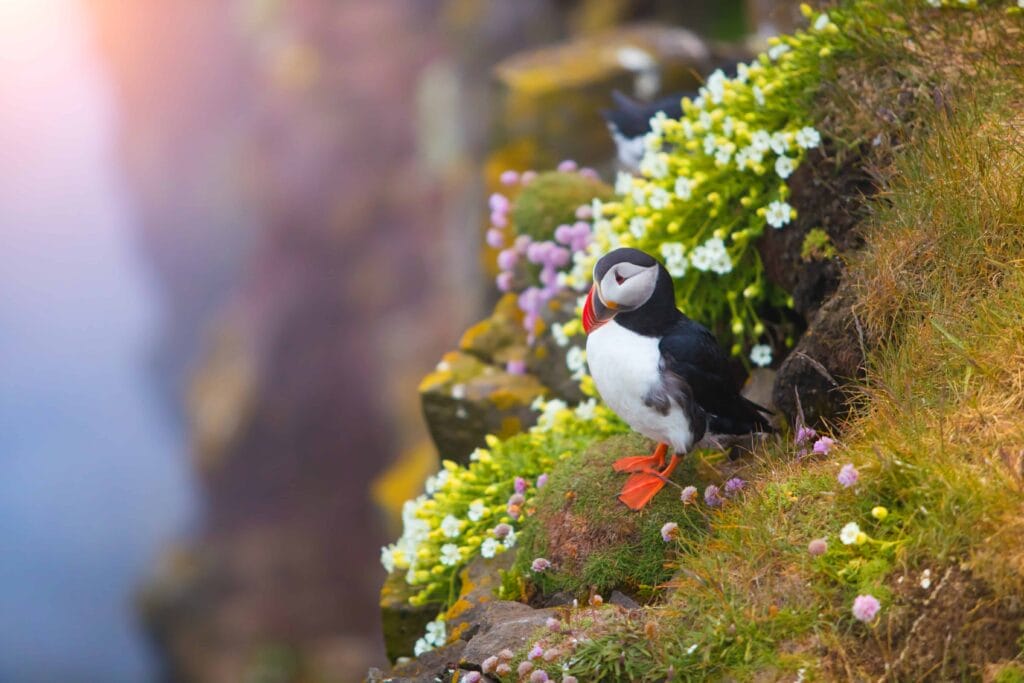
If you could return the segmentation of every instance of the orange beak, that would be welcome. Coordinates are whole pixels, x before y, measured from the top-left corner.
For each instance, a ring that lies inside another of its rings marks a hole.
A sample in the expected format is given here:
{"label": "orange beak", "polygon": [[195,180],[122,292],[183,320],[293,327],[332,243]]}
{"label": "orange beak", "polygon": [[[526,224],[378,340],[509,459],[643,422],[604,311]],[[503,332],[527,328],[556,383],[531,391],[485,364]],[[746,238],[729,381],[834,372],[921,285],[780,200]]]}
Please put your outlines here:
{"label": "orange beak", "polygon": [[597,294],[597,284],[595,283],[590,290],[585,302],[582,313],[582,322],[586,334],[589,334],[610,320],[615,314],[614,306],[606,306],[602,301],[600,295]]}

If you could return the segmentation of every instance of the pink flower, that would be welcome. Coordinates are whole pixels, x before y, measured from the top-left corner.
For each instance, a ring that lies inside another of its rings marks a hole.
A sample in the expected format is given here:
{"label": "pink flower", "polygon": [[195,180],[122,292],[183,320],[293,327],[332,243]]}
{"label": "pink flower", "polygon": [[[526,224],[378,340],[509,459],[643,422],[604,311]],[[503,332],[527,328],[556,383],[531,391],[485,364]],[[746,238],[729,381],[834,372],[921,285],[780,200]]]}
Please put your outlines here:
{"label": "pink flower", "polygon": [[673,522],[667,522],[661,529],[661,535],[665,543],[669,542],[677,538],[679,534],[678,524]]}
{"label": "pink flower", "polygon": [[494,193],[489,198],[489,207],[492,212],[506,213],[510,207],[510,203],[507,197],[499,193]]}
{"label": "pink flower", "polygon": [[519,180],[519,175],[516,171],[512,170],[505,170],[500,176],[499,180],[501,184],[508,186],[516,184]]}
{"label": "pink flower", "polygon": [[536,487],[539,489],[544,487],[548,481],[548,474],[544,473],[538,477],[536,483]]}
{"label": "pink flower", "polygon": [[528,660],[533,660],[537,658],[542,657],[544,653],[543,649],[539,643],[537,643],[532,647],[527,656]]}
{"label": "pink flower", "polygon": [[545,571],[551,567],[550,561],[544,558],[540,557],[533,560],[531,567],[532,571],[540,573]]}
{"label": "pink flower", "polygon": [[513,529],[510,525],[505,523],[501,523],[496,526],[493,530],[493,535],[498,539],[503,539],[507,537],[513,530]]}
{"label": "pink flower", "polygon": [[493,248],[500,248],[504,243],[504,234],[499,230],[491,227],[486,234],[486,241],[489,246]]}
{"label": "pink flower", "polygon": [[522,661],[517,668],[517,672],[520,677],[522,677],[528,674],[533,670],[534,666],[530,661]]}
{"label": "pink flower", "polygon": [[578,683],[578,679],[574,676],[568,675],[562,678],[562,683]]}
{"label": "pink flower", "polygon": [[499,661],[497,656],[492,656],[485,659],[481,664],[481,668],[482,672],[487,674],[494,673]]}
{"label": "pink flower", "polygon": [[556,633],[560,632],[561,628],[561,623],[558,619],[553,617],[548,617],[545,623],[547,628],[551,631]]}
{"label": "pink flower", "polygon": [[508,224],[507,215],[505,212],[497,211],[492,211],[490,215],[490,223],[498,228],[505,228]]}
{"label": "pink flower", "polygon": [[591,205],[582,205],[576,209],[575,214],[575,218],[583,220],[589,220],[593,218],[593,211]]}
{"label": "pink flower", "polygon": [[529,680],[530,683],[548,683],[549,679],[547,673],[543,670],[536,670],[531,673]]}
{"label": "pink flower", "polygon": [[573,160],[564,160],[558,164],[557,169],[560,172],[566,173],[575,172],[578,168],[578,164]]}
{"label": "pink flower", "polygon": [[728,480],[724,485],[724,489],[726,494],[731,496],[741,491],[745,487],[745,483],[742,479],[735,477]]}
{"label": "pink flower", "polygon": [[459,680],[463,683],[478,683],[482,680],[482,676],[480,672],[475,671],[471,671],[462,676]]}
{"label": "pink flower", "polygon": [[797,446],[801,446],[814,440],[817,435],[816,430],[802,425],[798,430],[795,439],[795,443]]}
{"label": "pink flower", "polygon": [[880,603],[876,598],[869,594],[865,595],[860,595],[855,598],[852,608],[852,612],[855,618],[866,623],[874,619],[880,608]]}
{"label": "pink flower", "polygon": [[556,227],[554,235],[556,241],[563,244],[569,244],[572,240],[574,233],[573,228],[565,224],[563,224]]}
{"label": "pink flower", "polygon": [[849,488],[857,484],[859,478],[859,474],[855,467],[851,464],[845,464],[840,470],[837,479],[840,484],[846,488]]}
{"label": "pink flower", "polygon": [[704,497],[706,504],[712,507],[717,507],[723,505],[725,501],[721,496],[719,487],[710,484],[705,490]]}
{"label": "pink flower", "polygon": [[514,480],[514,489],[517,494],[523,494],[526,490],[528,485],[525,479],[521,476],[517,476]]}
{"label": "pink flower", "polygon": [[527,170],[522,173],[520,177],[520,181],[522,185],[527,185],[533,181],[537,176],[536,172],[532,170]]}
{"label": "pink flower", "polygon": [[830,452],[836,441],[824,435],[815,442],[812,449],[814,453],[826,455]]}
{"label": "pink flower", "polygon": [[698,495],[698,490],[693,486],[687,486],[682,490],[680,498],[683,503],[687,505],[696,503]]}
{"label": "pink flower", "polygon": [[512,375],[523,375],[526,371],[526,363],[522,360],[509,360],[506,365],[506,371]]}
{"label": "pink flower", "polygon": [[500,269],[504,271],[510,271],[515,267],[518,261],[519,255],[516,250],[512,248],[508,248],[499,252],[497,256],[497,264]]}
{"label": "pink flower", "polygon": [[579,170],[579,175],[591,179],[599,179],[599,175],[595,169],[588,167],[584,167]]}
{"label": "pink flower", "polygon": [[505,271],[499,274],[496,278],[496,285],[499,291],[506,292],[510,291],[512,289],[513,279],[513,273]]}
{"label": "pink flower", "polygon": [[499,663],[495,669],[495,673],[499,676],[506,676],[510,675],[512,670],[510,664],[506,662]]}
{"label": "pink flower", "polygon": [[811,540],[808,546],[808,553],[812,556],[821,556],[827,552],[827,541],[822,538]]}

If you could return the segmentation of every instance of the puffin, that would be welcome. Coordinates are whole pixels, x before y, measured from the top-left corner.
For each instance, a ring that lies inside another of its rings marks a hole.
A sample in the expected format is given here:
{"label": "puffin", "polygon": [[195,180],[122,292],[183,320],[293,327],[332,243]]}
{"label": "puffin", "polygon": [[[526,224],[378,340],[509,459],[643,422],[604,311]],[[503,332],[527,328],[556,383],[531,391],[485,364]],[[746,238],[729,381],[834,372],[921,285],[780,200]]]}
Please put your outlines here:
{"label": "puffin", "polygon": [[682,116],[682,97],[692,94],[682,92],[666,96],[650,103],[635,100],[616,90],[611,93],[615,107],[601,112],[616,148],[616,156],[621,167],[632,173],[638,172],[640,162],[645,152],[644,136],[651,131],[650,119],[659,113],[664,113],[667,118],[677,119]]}
{"label": "puffin", "polygon": [[658,442],[653,454],[619,458],[613,465],[614,471],[631,473],[618,497],[629,509],[642,510],[663,487],[683,456],[707,434],[742,434],[772,431],[768,410],[740,395],[731,375],[728,359],[711,331],[676,309],[673,280],[664,266],[648,253],[632,248],[618,248],[598,259],[593,272],[593,284],[583,305],[582,320],[587,337],[586,347],[589,370],[602,400],[636,432]]}

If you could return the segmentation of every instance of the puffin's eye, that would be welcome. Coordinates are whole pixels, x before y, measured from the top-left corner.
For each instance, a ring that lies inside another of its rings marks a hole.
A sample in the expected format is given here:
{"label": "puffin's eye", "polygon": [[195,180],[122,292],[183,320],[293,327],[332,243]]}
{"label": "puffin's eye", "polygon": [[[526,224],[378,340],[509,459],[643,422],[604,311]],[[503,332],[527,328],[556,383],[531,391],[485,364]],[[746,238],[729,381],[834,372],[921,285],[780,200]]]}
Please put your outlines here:
{"label": "puffin's eye", "polygon": [[621,285],[625,282],[626,278],[625,278],[617,271],[615,271],[615,277],[617,284]]}

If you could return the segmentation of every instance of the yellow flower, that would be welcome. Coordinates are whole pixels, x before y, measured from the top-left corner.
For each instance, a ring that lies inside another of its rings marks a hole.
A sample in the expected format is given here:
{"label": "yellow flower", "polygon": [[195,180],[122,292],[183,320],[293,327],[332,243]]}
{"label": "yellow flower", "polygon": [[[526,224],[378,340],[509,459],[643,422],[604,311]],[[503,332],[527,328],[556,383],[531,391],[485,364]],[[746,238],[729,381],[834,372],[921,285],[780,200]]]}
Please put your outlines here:
{"label": "yellow flower", "polygon": [[863,545],[868,539],[868,535],[864,532],[859,532],[856,537],[855,542],[858,545]]}
{"label": "yellow flower", "polygon": [[884,520],[888,515],[888,509],[882,506],[877,506],[872,509],[871,513],[874,518],[880,521]]}

